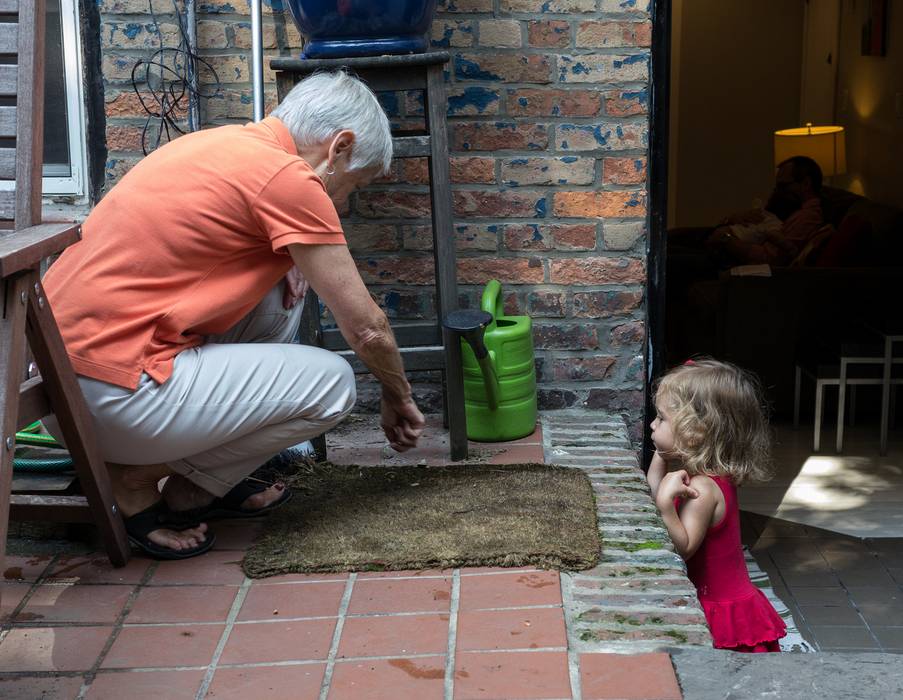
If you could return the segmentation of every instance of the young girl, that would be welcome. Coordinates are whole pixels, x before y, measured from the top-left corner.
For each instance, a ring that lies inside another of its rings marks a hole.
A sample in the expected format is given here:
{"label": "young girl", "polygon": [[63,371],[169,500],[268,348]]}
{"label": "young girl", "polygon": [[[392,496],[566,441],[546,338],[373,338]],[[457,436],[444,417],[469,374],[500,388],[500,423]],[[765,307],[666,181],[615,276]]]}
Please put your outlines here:
{"label": "young girl", "polygon": [[766,480],[770,458],[768,426],[757,384],[747,373],[732,365],[708,359],[690,362],[669,372],[660,382],[656,394],[657,415],[651,426],[656,452],[646,477],[677,552],[686,560],[689,577],[696,586],[716,648],[747,652],[781,651],[777,640],[786,635],[785,624],[763,594],[749,579],[741,546],[737,486],[749,479]]}

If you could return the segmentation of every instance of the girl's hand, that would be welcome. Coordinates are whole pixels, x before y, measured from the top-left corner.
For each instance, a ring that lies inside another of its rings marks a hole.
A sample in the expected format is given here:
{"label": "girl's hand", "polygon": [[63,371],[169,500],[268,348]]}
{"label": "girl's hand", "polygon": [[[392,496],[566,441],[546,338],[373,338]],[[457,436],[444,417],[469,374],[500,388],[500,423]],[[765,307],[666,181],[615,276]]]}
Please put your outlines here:
{"label": "girl's hand", "polygon": [[663,478],[658,488],[657,497],[657,501],[665,503],[672,503],[676,498],[687,499],[695,499],[699,497],[699,492],[690,485],[691,478],[686,470],[682,469],[666,474]]}

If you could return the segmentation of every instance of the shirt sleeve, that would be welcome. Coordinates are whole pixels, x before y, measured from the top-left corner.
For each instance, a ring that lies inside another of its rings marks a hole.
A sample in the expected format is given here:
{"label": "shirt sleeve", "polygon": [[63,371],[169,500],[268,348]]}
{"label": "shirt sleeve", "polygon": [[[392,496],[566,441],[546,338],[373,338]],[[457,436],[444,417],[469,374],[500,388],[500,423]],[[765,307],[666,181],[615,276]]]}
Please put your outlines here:
{"label": "shirt sleeve", "polygon": [[310,244],[347,244],[338,214],[321,181],[303,161],[299,160],[285,166],[266,184],[252,204],[252,212],[263,234],[270,242],[274,253],[285,253],[285,247],[291,243]]}

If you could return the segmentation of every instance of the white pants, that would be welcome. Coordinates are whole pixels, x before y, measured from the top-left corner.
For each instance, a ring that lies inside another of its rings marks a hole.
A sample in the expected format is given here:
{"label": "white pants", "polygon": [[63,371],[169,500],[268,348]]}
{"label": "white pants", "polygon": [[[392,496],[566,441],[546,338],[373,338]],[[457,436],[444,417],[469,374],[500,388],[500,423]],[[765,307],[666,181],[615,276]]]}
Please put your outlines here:
{"label": "white pants", "polygon": [[[278,284],[246,317],[224,335],[208,337],[206,343],[176,355],[172,376],[161,385],[143,373],[136,391],[85,377],[78,378],[90,412],[94,416],[100,448],[106,461],[123,464],[165,464],[207,491],[220,497],[279,451],[329,430],[350,413],[356,398],[355,379],[349,364],[337,354],[315,347],[291,344],[301,313],[301,303],[288,312],[282,307],[283,283]],[[58,435],[53,419],[49,421],[48,430]]]}

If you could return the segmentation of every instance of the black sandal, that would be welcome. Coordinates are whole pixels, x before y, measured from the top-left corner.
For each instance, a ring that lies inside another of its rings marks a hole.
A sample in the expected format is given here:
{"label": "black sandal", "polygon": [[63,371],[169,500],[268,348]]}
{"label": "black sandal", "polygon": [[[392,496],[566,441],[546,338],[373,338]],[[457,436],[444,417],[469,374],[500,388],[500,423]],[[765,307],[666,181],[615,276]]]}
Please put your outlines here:
{"label": "black sandal", "polygon": [[162,499],[150,507],[129,517],[124,518],[124,524],[130,542],[148,555],[160,560],[177,560],[190,558],[205,553],[213,547],[216,537],[210,532],[205,533],[206,540],[192,549],[176,550],[155,543],[148,538],[149,533],[159,529],[183,530],[198,526],[199,522],[182,520],[177,524],[169,522],[167,516],[172,514]]}
{"label": "black sandal", "polygon": [[[293,492],[281,482],[269,483],[254,479],[244,479],[223,496],[215,499],[207,507],[199,510],[198,516],[205,519],[250,518],[262,516],[283,505],[292,498]],[[282,484],[282,492],[279,498],[264,507],[253,509],[242,509],[242,504],[250,497],[278,484]]]}

